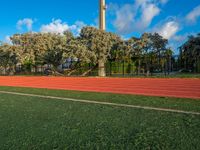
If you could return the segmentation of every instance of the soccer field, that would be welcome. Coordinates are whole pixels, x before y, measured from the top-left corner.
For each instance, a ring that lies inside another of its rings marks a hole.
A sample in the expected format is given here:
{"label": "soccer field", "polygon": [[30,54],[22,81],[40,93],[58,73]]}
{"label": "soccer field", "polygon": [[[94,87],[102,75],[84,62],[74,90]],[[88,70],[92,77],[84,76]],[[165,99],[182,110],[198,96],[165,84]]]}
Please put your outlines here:
{"label": "soccer field", "polygon": [[4,87],[0,87],[0,145],[1,149],[166,149],[200,149],[200,100],[174,98],[154,97],[150,97],[118,94],[83,92],[74,91],[54,90],[26,88]]}

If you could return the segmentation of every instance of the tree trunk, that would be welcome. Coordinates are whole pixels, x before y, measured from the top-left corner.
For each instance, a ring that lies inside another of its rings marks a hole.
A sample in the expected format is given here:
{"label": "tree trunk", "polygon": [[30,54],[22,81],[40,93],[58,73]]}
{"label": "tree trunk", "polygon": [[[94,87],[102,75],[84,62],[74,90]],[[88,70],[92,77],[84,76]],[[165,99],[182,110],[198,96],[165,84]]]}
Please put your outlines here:
{"label": "tree trunk", "polygon": [[158,69],[162,72],[163,71],[163,67],[161,63],[161,53],[159,49],[158,63],[159,68]]}
{"label": "tree trunk", "polygon": [[196,56],[195,61],[195,73],[199,72],[198,71],[198,60]]}
{"label": "tree trunk", "polygon": [[65,75],[59,72],[58,71],[56,66],[53,66],[52,71],[53,75],[56,76],[63,76]]}
{"label": "tree trunk", "polygon": [[146,75],[148,78],[150,75],[150,71],[148,69]]}
{"label": "tree trunk", "polygon": [[141,60],[139,58],[138,63],[138,75],[140,75],[141,71]]}
{"label": "tree trunk", "polygon": [[168,76],[172,71],[172,59],[170,55],[169,60],[168,66],[169,64],[168,71]]}
{"label": "tree trunk", "polygon": [[75,70],[71,70],[67,75],[67,76],[71,76],[72,74],[73,73],[77,71],[77,69],[73,69]]}
{"label": "tree trunk", "polygon": [[7,65],[4,65],[4,69],[3,74],[6,75],[7,75]]}
{"label": "tree trunk", "polygon": [[149,64],[150,66],[149,62],[149,58],[148,60],[147,56],[145,56],[146,68],[146,76],[148,77],[150,74],[150,67]]}
{"label": "tree trunk", "polygon": [[72,67],[71,68],[70,72],[68,72],[67,76],[70,76],[74,73],[79,69],[82,67],[80,63],[78,62]]}
{"label": "tree trunk", "polygon": [[14,75],[15,73],[15,67],[13,66],[9,66],[9,75]]}
{"label": "tree trunk", "polygon": [[98,68],[99,66],[98,71],[98,76],[101,77],[105,77],[106,75],[105,68],[105,64],[103,60],[99,60],[98,63]]}
{"label": "tree trunk", "polygon": [[81,76],[86,76],[87,75],[94,70],[97,66],[95,66],[91,68],[84,72]]}

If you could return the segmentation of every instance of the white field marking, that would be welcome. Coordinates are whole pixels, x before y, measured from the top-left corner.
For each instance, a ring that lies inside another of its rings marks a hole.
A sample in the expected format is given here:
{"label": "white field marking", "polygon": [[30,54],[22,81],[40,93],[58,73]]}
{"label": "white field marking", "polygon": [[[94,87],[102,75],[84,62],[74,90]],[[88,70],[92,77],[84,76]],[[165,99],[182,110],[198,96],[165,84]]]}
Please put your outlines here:
{"label": "white field marking", "polygon": [[186,111],[182,110],[170,109],[164,108],[160,108],[144,106],[135,105],[121,104],[117,103],[103,102],[87,100],[79,99],[68,98],[60,97],[48,96],[32,94],[20,93],[16,92],[0,91],[0,93],[5,94],[17,95],[21,96],[38,97],[38,98],[51,99],[61,100],[75,102],[85,103],[92,104],[106,105],[111,106],[124,107],[128,108],[132,108],[148,110],[160,111],[167,112],[175,113],[186,114],[196,115],[200,115],[200,112]]}

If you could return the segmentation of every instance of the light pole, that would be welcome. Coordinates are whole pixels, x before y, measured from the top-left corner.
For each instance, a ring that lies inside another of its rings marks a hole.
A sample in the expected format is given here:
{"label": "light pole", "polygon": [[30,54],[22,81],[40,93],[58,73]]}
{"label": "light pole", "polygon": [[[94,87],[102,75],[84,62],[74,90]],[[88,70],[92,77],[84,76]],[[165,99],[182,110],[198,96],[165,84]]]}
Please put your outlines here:
{"label": "light pole", "polygon": [[[100,30],[104,30],[105,32],[106,28],[106,18],[105,20],[106,16],[105,18],[106,14],[106,9],[105,0],[99,0],[99,5],[100,3],[99,8],[100,6],[99,11],[99,28]],[[106,75],[105,64],[104,60],[100,59],[98,61],[98,67],[99,67],[98,71],[98,75],[101,77],[105,77]]]}
{"label": "light pole", "polygon": [[105,0],[99,0],[100,4],[100,9],[99,22],[99,26],[100,30],[106,30],[106,18],[105,20],[106,16],[106,7]]}

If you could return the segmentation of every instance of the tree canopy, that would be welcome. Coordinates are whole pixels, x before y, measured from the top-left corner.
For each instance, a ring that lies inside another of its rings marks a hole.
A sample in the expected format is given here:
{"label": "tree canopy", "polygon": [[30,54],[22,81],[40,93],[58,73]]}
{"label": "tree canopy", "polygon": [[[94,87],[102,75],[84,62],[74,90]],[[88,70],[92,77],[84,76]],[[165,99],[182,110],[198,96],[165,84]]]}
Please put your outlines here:
{"label": "tree canopy", "polygon": [[[79,36],[75,36],[69,31],[64,32],[64,34],[42,33],[32,33],[32,32],[21,34],[14,34],[11,38],[11,44],[0,43],[0,68],[3,68],[4,72],[15,72],[15,66],[20,65],[29,71],[31,71],[30,67],[37,67],[39,65],[50,65],[54,71],[58,71],[58,67],[66,62],[66,59],[76,60],[76,63],[70,68],[74,71],[78,68],[85,66],[85,64],[93,64],[93,69],[97,68],[99,76],[106,76],[106,63],[112,61],[124,63],[125,62],[135,64],[136,70],[139,75],[142,71],[148,75],[150,72],[157,71],[163,71],[170,70],[173,52],[172,49],[167,47],[168,40],[163,38],[162,36],[157,33],[143,33],[140,38],[132,37],[126,40],[113,33],[103,31],[93,27],[84,27],[80,32]],[[193,69],[199,64],[200,50],[200,35],[189,37],[188,41],[183,44],[180,49],[181,53],[179,60],[186,66]],[[86,71],[86,74],[90,71]]]}
{"label": "tree canopy", "polygon": [[195,35],[197,36],[189,36],[187,41],[180,47],[180,60],[183,68],[186,69],[190,69],[192,71],[196,72],[200,71],[200,34]]}

